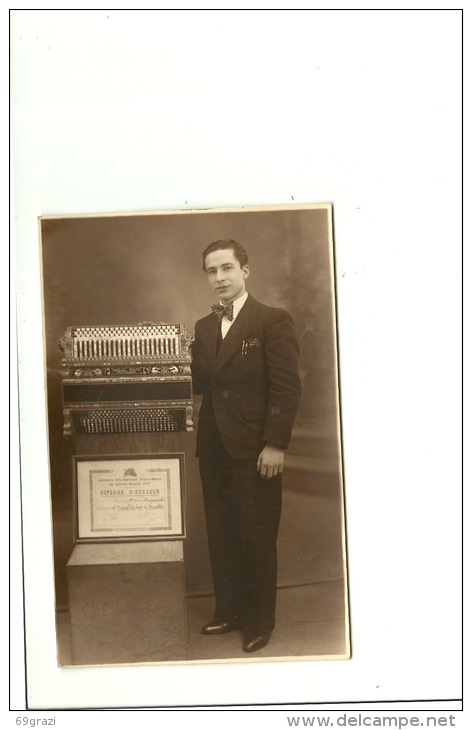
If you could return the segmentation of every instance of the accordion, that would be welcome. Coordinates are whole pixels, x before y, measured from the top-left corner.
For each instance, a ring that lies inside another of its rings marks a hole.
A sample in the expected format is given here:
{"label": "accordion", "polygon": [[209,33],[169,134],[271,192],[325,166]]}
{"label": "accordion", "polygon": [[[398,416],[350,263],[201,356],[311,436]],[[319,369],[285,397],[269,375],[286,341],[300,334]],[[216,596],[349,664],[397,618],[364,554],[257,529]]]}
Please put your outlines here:
{"label": "accordion", "polygon": [[102,434],[193,431],[192,382],[190,367],[190,346],[192,341],[182,324],[141,323],[136,325],[68,327],[58,344],[63,353],[62,364],[62,398],[64,421],[63,436],[75,434]]}

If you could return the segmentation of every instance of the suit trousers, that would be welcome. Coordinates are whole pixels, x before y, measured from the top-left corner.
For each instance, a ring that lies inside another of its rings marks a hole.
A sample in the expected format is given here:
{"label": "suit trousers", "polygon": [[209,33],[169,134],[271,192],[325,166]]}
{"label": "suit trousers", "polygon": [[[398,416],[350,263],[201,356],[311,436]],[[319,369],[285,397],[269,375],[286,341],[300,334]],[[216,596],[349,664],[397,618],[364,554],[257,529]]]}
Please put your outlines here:
{"label": "suit trousers", "polygon": [[223,621],[236,619],[246,631],[261,634],[273,631],[275,619],[277,572],[277,536],[281,513],[282,497],[282,474],[267,480],[260,477],[255,461],[235,461],[228,456],[222,445],[200,456],[200,471],[206,516],[209,548],[215,597],[215,620]]}

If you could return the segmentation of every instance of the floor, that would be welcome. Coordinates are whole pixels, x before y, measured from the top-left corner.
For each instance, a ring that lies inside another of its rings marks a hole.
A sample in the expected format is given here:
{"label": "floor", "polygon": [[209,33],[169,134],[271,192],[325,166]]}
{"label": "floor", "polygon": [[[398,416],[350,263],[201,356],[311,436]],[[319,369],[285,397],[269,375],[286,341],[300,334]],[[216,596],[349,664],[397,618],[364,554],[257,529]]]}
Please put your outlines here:
{"label": "floor", "polygon": [[[241,632],[235,632],[222,636],[205,636],[200,633],[200,627],[213,617],[213,600],[211,596],[188,598],[186,603],[187,613],[187,661],[212,661],[245,660],[292,657],[329,658],[347,658],[349,654],[346,638],[345,619],[345,603],[343,582],[338,580],[323,583],[282,588],[278,590],[276,626],[268,645],[252,655],[243,652]],[[64,666],[72,665],[69,615],[66,610],[57,613],[57,634],[59,663]]]}
{"label": "floor", "polygon": [[207,637],[199,633],[201,628],[213,615],[213,602],[212,598],[192,599],[187,602],[188,612],[188,661],[202,660],[301,657],[344,656],[346,651],[342,581],[329,583],[285,588],[278,591],[277,613],[276,626],[268,646],[250,656],[242,650],[242,636],[239,631],[228,635]]}

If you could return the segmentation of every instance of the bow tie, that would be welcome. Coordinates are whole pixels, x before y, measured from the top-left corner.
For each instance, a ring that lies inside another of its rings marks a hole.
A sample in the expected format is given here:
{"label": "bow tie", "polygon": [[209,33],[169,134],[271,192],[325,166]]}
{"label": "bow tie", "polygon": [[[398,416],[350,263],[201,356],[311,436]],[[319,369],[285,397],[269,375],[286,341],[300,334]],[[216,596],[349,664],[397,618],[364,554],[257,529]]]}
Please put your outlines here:
{"label": "bow tie", "polygon": [[212,305],[212,310],[217,317],[220,323],[222,319],[225,315],[229,321],[233,321],[233,303],[231,303],[226,306],[219,304]]}

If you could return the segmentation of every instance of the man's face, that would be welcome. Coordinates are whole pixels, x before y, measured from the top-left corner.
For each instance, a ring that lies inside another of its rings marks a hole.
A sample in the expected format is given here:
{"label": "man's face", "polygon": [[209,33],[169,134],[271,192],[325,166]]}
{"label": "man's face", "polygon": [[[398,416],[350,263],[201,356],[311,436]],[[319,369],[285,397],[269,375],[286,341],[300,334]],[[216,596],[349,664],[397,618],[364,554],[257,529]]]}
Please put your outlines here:
{"label": "man's face", "polygon": [[206,271],[210,285],[213,288],[221,302],[227,304],[235,300],[245,292],[245,281],[249,274],[249,269],[247,265],[242,267],[236,257],[232,249],[224,249],[212,252],[206,256],[205,263]]}

